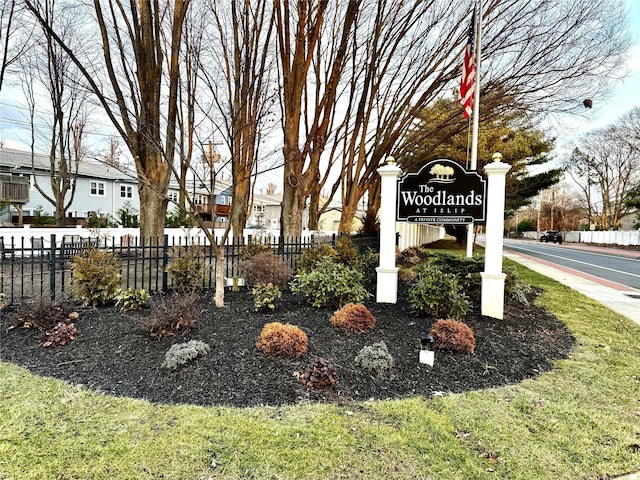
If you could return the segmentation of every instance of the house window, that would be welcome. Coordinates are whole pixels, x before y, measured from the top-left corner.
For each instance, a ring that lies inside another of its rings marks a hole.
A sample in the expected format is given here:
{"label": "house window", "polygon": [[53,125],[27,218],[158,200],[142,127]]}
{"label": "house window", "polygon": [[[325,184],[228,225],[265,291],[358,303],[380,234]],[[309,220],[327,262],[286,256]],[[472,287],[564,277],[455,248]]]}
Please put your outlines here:
{"label": "house window", "polygon": [[91,182],[90,183],[90,192],[91,196],[105,196],[105,182],[93,181]]}
{"label": "house window", "polygon": [[254,205],[253,208],[254,213],[264,213],[265,209],[265,206],[263,205]]}
{"label": "house window", "polygon": [[131,186],[125,185],[121,185],[120,188],[120,197],[123,198],[132,198],[133,194],[133,187]]}
{"label": "house window", "polygon": [[178,200],[178,193],[176,192],[168,192],[168,199],[173,202],[177,202]]}

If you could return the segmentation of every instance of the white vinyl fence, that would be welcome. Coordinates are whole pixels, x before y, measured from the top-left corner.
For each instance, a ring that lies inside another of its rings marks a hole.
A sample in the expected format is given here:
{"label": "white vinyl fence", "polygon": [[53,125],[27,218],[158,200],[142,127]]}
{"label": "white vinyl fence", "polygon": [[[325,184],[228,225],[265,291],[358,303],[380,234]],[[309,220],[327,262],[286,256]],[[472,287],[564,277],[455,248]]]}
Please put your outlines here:
{"label": "white vinyl fence", "polygon": [[[640,246],[640,229],[636,230],[600,231],[572,231],[562,232],[564,241],[568,243],[576,243],[599,244],[609,245],[632,246]],[[522,237],[538,240],[541,232],[522,232]]]}

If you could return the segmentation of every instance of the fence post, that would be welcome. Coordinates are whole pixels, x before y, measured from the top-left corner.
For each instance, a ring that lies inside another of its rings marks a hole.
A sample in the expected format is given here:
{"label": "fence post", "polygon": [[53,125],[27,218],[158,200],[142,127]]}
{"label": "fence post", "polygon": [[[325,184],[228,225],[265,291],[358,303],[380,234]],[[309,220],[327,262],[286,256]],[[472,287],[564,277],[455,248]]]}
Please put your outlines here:
{"label": "fence post", "polygon": [[55,234],[51,234],[50,239],[50,271],[49,269],[50,296],[51,300],[55,300],[56,284],[56,236]]}
{"label": "fence post", "polygon": [[168,287],[168,276],[167,272],[168,258],[168,236],[166,233],[164,236],[163,248],[162,277],[162,290],[163,292],[167,291]]}

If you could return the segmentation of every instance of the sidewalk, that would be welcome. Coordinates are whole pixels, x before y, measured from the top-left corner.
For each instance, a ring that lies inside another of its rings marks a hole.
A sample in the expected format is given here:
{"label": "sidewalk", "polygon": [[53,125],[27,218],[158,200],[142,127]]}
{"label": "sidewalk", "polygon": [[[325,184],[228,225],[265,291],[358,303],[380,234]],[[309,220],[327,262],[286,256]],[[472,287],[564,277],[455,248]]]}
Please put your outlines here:
{"label": "sidewalk", "polygon": [[[630,319],[640,325],[640,291],[613,282],[609,282],[583,273],[523,254],[510,251],[505,246],[504,256],[530,269],[555,280],[605,305],[612,310]],[[582,244],[565,244],[567,247],[601,253],[613,254],[636,259],[640,257],[640,251],[591,246]],[[640,472],[615,477],[615,480],[640,480]]]}
{"label": "sidewalk", "polygon": [[[640,325],[640,291],[629,287],[605,280],[565,267],[520,253],[511,252],[505,247],[504,256],[525,266],[530,269],[557,281],[605,305],[612,310],[630,319]],[[640,257],[640,251],[591,246],[582,244],[568,244],[567,247],[602,253],[614,254],[636,259]]]}

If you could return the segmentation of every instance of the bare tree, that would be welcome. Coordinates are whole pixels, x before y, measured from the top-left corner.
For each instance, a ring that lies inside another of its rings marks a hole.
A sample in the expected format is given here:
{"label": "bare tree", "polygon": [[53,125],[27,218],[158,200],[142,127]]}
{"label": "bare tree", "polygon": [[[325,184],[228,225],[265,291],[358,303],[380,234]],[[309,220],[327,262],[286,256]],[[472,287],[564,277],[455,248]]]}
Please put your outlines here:
{"label": "bare tree", "polygon": [[[468,3],[408,2],[378,2],[378,9],[366,31],[371,33],[361,45],[361,52],[354,51],[353,64],[361,67],[352,69],[349,111],[356,112],[351,121],[345,123],[342,178],[343,214],[341,229],[348,229],[358,201],[368,190],[370,202],[377,199],[377,169],[389,154],[419,162],[428,159],[410,158],[413,145],[408,140],[418,112],[445,96],[459,79],[462,47],[465,40],[468,17]],[[621,2],[581,0],[555,2],[540,0],[524,3],[512,0],[486,2],[481,91],[481,110],[485,118],[517,109],[533,117],[540,112],[576,110],[583,99],[605,94],[607,85],[616,77],[629,45],[628,29],[625,25],[624,8]],[[431,127],[431,131],[437,131],[449,121],[445,117]]]}
{"label": "bare tree", "polygon": [[[178,132],[177,151],[178,149],[177,170],[174,175],[180,186],[179,190],[178,207],[180,211],[186,211],[188,189],[187,180],[190,175],[194,178],[200,173],[191,163],[202,158],[203,148],[197,132],[200,123],[197,117],[199,78],[203,52],[203,41],[206,36],[205,28],[206,10],[196,3],[189,11],[184,26],[182,63],[184,67],[180,77],[180,81],[177,124]],[[201,174],[207,175],[206,171]]]}
{"label": "bare tree", "polygon": [[596,225],[601,229],[619,228],[621,218],[628,213],[630,208],[625,201],[629,192],[640,184],[640,152],[636,147],[624,126],[626,121],[632,121],[634,115],[629,115],[624,119],[607,128],[594,131],[584,136],[579,146],[575,148],[566,164],[569,173],[580,187],[585,197],[585,201],[589,203],[589,211],[596,211],[600,214]]}
{"label": "bare tree", "polygon": [[[355,0],[342,4],[319,0],[274,0],[281,89],[284,171],[284,184],[281,221],[282,236],[289,237],[300,235],[302,227],[302,214],[308,197],[315,191],[321,191],[320,157],[325,148],[337,103],[340,82],[346,65],[347,51],[352,42],[351,36],[362,2]],[[313,63],[323,31],[333,40],[327,40],[327,47],[322,52],[323,65],[316,64],[315,82],[309,82]],[[323,30],[325,23],[330,27]]]}
{"label": "bare tree", "polygon": [[184,23],[191,0],[126,2],[122,0],[94,0],[91,14],[100,37],[99,47],[101,63],[97,56],[88,58],[88,48],[74,48],[66,42],[61,33],[46,15],[42,3],[36,0],[25,0],[25,5],[43,27],[62,47],[83,75],[84,79],[128,147],[133,157],[136,167],[141,208],[141,237],[146,241],[161,242],[168,199],[166,195],[175,155],[178,94],[181,64],[180,58]]}
{"label": "bare tree", "polygon": [[212,104],[208,116],[225,143],[230,155],[233,183],[233,195],[229,220],[235,238],[241,236],[250,212],[252,194],[261,153],[262,140],[268,133],[268,121],[272,116],[276,93],[273,83],[275,68],[273,61],[274,48],[272,44],[274,18],[270,0],[235,0],[228,2],[217,2],[209,0],[208,7],[209,15],[213,20],[208,36],[209,42],[205,45],[208,55],[202,59],[201,71],[206,88],[205,93],[210,96]]}
{"label": "bare tree", "polygon": [[[7,68],[17,61],[25,50],[29,28],[19,28],[19,20],[18,16],[19,10],[15,0],[4,0],[0,6],[0,91],[3,85]],[[17,41],[16,37],[19,30],[22,37],[22,41]]]}
{"label": "bare tree", "polygon": [[117,138],[110,138],[108,146],[106,151],[103,156],[103,161],[105,165],[112,166],[118,169],[125,167],[121,163],[120,156],[121,158],[122,152],[119,142]]}
{"label": "bare tree", "polygon": [[[54,206],[56,226],[64,226],[66,213],[74,198],[79,164],[86,154],[82,144],[87,117],[87,99],[84,90],[79,86],[76,68],[47,30],[43,28],[42,35],[34,39],[27,52],[21,57],[20,64],[23,71],[22,82],[30,113],[32,136],[31,142],[32,160],[32,168],[35,168],[35,135],[44,133],[35,131],[36,104],[42,108],[41,98],[36,91],[40,86],[46,91],[50,104],[49,138],[47,142],[49,146],[49,180],[47,188],[39,184],[34,174],[34,186],[46,200]],[[53,0],[46,0],[43,4],[43,13],[51,24],[55,24],[69,42],[76,29],[73,18]]]}

